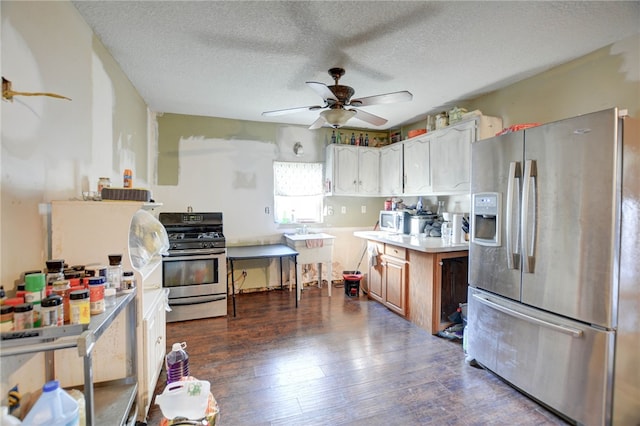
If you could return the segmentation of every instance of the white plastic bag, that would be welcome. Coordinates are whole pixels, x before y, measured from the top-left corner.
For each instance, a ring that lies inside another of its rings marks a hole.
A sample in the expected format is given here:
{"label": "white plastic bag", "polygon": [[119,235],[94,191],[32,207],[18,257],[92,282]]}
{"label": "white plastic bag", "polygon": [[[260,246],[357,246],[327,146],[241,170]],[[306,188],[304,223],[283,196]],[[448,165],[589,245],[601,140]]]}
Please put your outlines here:
{"label": "white plastic bag", "polygon": [[157,262],[161,262],[161,256],[168,254],[169,244],[168,236],[165,228],[154,216],[147,211],[143,210],[138,210],[134,215],[131,222],[129,233],[129,248],[130,260],[133,268],[144,275],[144,271],[148,270],[152,270]]}

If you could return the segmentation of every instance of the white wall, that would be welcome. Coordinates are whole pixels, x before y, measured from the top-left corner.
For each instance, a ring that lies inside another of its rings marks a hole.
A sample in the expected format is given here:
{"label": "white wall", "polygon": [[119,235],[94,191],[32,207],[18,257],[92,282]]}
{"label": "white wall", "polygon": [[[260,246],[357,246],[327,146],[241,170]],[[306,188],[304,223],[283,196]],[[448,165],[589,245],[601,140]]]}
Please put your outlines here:
{"label": "white wall", "polygon": [[[0,6],[2,76],[12,81],[14,90],[29,92],[53,92],[69,97],[71,101],[45,97],[15,97],[13,102],[1,102],[0,207],[0,283],[8,290],[12,290],[24,271],[44,268],[49,255],[48,230],[48,204],[51,200],[79,198],[83,189],[96,189],[99,176],[109,176],[115,185],[121,185],[121,173],[124,168],[134,168],[136,186],[146,187],[148,180],[148,166],[147,108],[138,94],[70,2],[1,1]],[[41,387],[45,380],[41,355],[3,358],[0,364],[0,395],[6,395],[8,387],[18,383],[23,394]],[[96,233],[87,237],[87,243],[100,236],[100,224],[96,222]]]}

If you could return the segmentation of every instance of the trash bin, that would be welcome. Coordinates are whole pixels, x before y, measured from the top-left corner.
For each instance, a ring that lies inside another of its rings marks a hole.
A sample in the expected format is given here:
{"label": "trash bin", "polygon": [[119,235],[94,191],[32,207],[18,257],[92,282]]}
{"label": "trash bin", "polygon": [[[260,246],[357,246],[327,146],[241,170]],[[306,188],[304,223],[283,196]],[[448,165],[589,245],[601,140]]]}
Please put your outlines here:
{"label": "trash bin", "polygon": [[359,297],[360,286],[360,282],[363,276],[360,271],[343,271],[343,278],[345,295],[352,297]]}

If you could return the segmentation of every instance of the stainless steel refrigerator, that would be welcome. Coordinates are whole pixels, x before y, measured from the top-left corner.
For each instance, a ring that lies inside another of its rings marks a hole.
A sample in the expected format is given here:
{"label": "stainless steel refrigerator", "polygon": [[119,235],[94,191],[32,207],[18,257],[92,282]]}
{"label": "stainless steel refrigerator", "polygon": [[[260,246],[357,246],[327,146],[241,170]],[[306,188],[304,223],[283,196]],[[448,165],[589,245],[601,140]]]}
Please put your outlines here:
{"label": "stainless steel refrigerator", "polygon": [[640,425],[640,140],[636,121],[614,108],[479,141],[472,145],[471,211],[471,238],[469,252],[468,326],[465,335],[468,356],[540,402],[580,425]]}

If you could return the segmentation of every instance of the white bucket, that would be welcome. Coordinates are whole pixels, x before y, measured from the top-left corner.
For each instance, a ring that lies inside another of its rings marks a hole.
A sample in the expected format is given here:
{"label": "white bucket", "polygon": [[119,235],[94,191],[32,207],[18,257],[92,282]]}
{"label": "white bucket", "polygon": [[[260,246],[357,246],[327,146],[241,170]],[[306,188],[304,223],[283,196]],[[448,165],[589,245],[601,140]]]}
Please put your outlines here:
{"label": "white bucket", "polygon": [[210,389],[210,381],[192,380],[190,381],[181,381],[168,384],[165,388],[162,394],[156,396],[155,403],[160,406],[163,416],[168,419],[173,419],[179,417],[190,419],[200,419],[205,417]]}

